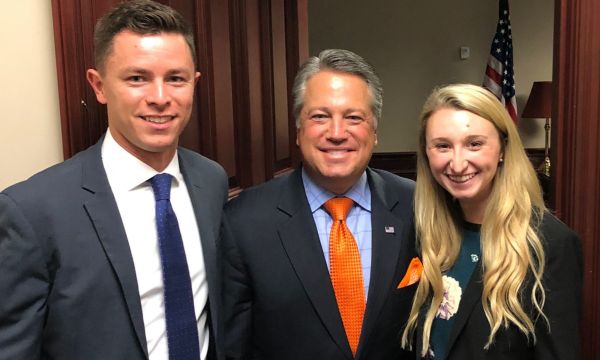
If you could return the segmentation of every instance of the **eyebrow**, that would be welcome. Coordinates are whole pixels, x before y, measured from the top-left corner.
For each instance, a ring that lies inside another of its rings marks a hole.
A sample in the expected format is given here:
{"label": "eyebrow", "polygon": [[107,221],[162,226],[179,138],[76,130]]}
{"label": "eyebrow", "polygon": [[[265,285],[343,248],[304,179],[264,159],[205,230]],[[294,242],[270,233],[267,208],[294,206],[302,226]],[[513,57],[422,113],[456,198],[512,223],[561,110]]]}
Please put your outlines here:
{"label": "eyebrow", "polygon": [[167,74],[185,74],[194,73],[194,71],[193,69],[190,73],[189,69],[183,68],[175,68],[168,71],[167,70]]}
{"label": "eyebrow", "polygon": [[[370,114],[372,112],[369,110],[363,110],[354,108],[350,108],[343,111],[344,116],[345,115],[350,113],[357,112],[366,115]],[[306,109],[306,112],[316,111],[331,112],[331,108],[324,106],[320,106],[322,107],[318,107],[310,108]]]}
{"label": "eyebrow", "polygon": [[366,116],[367,115],[371,113],[371,111],[369,110],[365,110],[352,108],[347,110],[343,113],[346,114],[356,112],[360,113]]}
{"label": "eyebrow", "polygon": [[317,111],[321,111],[328,112],[331,110],[327,107],[312,107],[314,108],[310,108],[306,109],[306,112]]}
{"label": "eyebrow", "polygon": [[[122,72],[128,73],[132,73],[147,74],[152,73],[152,71],[145,69],[146,68],[131,66],[133,67],[129,67],[122,69]],[[184,68],[175,68],[167,71],[166,74],[181,74],[185,73],[185,74],[189,73],[188,69]]]}
{"label": "eyebrow", "polygon": [[143,68],[137,67],[128,67],[121,70],[124,73],[133,73],[146,74],[150,73],[149,71]]}
{"label": "eyebrow", "polygon": [[[467,141],[475,139],[483,139],[487,140],[489,137],[485,135],[481,134],[477,134],[475,135],[471,135],[467,136],[463,139],[461,140],[465,140]],[[438,136],[440,137],[431,138],[430,141],[448,141],[448,138],[444,136]]]}
{"label": "eyebrow", "polygon": [[466,137],[466,140],[479,139],[483,138],[484,139],[488,139],[488,136],[481,134],[477,134],[473,135],[470,135]]}

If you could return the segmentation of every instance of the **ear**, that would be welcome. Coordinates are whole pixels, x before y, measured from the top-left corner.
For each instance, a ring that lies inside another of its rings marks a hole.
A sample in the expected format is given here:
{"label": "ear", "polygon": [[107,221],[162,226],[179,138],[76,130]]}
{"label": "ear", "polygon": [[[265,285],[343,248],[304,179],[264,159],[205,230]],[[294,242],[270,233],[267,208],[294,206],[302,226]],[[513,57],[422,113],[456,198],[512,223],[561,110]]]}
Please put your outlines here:
{"label": "ear", "polygon": [[196,72],[194,76],[194,85],[196,85],[201,76],[201,73],[200,72]]}
{"label": "ear", "polygon": [[103,84],[103,80],[101,74],[97,70],[93,69],[88,69],[86,73],[86,77],[89,83],[94,91],[96,95],[97,101],[102,104],[106,104],[107,100],[104,91]]}
{"label": "ear", "polygon": [[300,137],[302,129],[302,119],[299,119],[298,125],[294,124],[296,129],[296,146],[299,147],[300,145]]}

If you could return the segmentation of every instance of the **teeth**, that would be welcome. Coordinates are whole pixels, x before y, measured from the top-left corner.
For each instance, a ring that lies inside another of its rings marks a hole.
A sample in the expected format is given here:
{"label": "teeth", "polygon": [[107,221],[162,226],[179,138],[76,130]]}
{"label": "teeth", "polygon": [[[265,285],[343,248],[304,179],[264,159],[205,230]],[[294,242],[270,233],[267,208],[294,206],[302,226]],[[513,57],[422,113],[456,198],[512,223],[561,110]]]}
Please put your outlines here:
{"label": "teeth", "polygon": [[452,181],[461,183],[465,182],[469,180],[475,176],[475,174],[470,174],[466,175],[447,175]]}
{"label": "teeth", "polygon": [[157,123],[161,124],[166,122],[172,119],[174,117],[170,116],[146,116],[142,118],[145,120],[153,123]]}

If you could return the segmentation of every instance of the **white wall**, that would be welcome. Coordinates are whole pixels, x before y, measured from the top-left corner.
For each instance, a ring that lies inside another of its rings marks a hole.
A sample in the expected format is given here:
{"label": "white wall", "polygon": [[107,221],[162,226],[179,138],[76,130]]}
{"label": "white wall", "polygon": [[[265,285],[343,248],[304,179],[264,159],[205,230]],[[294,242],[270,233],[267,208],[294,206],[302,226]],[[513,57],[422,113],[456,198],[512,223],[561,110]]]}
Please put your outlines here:
{"label": "white wall", "polygon": [[62,160],[62,148],[52,21],[51,2],[46,0],[21,0],[6,2],[0,14],[0,40],[2,56],[0,58],[0,106],[2,113],[0,120],[0,190]]}
{"label": "white wall", "polygon": [[[316,54],[324,48],[344,48],[354,51],[364,57],[374,66],[384,83],[384,112],[379,131],[379,144],[375,152],[416,151],[418,119],[422,104],[432,88],[438,85],[456,82],[466,82],[481,84],[498,16],[498,0],[457,0],[453,1],[423,0],[418,1],[360,0],[310,0],[309,5],[309,26],[310,54]],[[521,112],[534,80],[551,80],[552,68],[553,2],[546,0],[511,1],[511,13],[518,106]],[[522,133],[526,147],[543,147],[543,126],[527,119],[521,122]],[[459,60],[459,46],[470,46],[471,56],[468,60]]]}

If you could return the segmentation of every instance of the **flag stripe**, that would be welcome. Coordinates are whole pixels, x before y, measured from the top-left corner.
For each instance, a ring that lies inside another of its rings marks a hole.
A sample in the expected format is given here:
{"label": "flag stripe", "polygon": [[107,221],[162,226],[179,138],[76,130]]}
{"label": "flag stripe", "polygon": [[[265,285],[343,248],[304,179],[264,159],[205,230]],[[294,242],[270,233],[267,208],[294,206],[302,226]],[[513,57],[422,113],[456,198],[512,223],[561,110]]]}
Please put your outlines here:
{"label": "flag stripe", "polygon": [[517,118],[517,114],[515,98],[513,97],[509,103],[507,104],[505,104],[507,110],[509,114],[513,120]]}
{"label": "flag stripe", "polygon": [[[487,67],[486,68],[486,75],[489,79],[494,85],[500,84],[502,81],[502,75],[500,74],[495,70],[491,67],[489,66]],[[499,93],[496,95],[500,95],[500,91]]]}
{"label": "flag stripe", "polygon": [[502,88],[495,82],[490,78],[486,76],[484,79],[484,87],[486,88],[492,93],[504,104],[504,97],[502,97]]}
{"label": "flag stripe", "polygon": [[512,36],[509,15],[508,0],[499,0],[499,16],[495,35],[493,39],[487,64],[484,77],[483,86],[490,90],[505,106],[508,113],[515,122],[517,121],[517,110],[515,94],[516,94],[514,77],[513,58]]}

